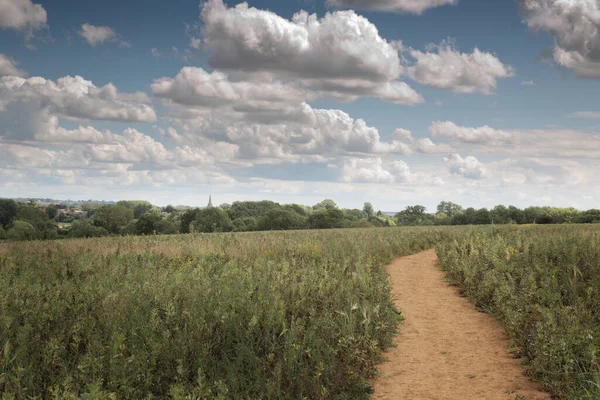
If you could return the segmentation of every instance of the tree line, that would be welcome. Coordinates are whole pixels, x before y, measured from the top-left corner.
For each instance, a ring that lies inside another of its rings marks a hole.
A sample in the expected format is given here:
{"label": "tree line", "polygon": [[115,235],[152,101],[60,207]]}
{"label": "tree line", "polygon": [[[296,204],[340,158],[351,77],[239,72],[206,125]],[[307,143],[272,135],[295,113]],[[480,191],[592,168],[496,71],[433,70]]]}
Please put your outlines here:
{"label": "tree line", "polygon": [[365,203],[362,209],[342,209],[332,200],[328,199],[311,206],[292,204],[283,205],[270,201],[249,202],[243,201],[204,209],[179,206],[157,207],[146,201],[121,201],[113,205],[103,205],[99,203],[86,203],[79,207],[57,204],[41,205],[33,201],[20,203],[10,199],[0,199],[0,240],[45,240],[63,238],[97,237],[112,235],[160,235],[184,233],[238,232],[251,231],[350,228],[428,225],[538,224],[583,223],[600,223],[600,210],[595,209],[582,211],[573,208],[533,207],[522,209],[512,206],[499,205],[490,210],[486,209],[465,208],[452,202],[442,201],[434,213],[428,213],[426,207],[419,205],[409,206],[394,216],[375,211],[371,203]]}

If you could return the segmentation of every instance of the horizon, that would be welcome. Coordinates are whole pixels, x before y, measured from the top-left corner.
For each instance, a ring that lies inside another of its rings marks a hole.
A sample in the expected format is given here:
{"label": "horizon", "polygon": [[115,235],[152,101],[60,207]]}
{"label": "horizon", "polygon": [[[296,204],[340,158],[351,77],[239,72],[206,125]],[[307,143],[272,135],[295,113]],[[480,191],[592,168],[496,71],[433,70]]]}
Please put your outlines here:
{"label": "horizon", "polygon": [[292,3],[269,0],[142,1],[89,3],[70,0],[0,0],[0,99],[0,198],[93,198],[102,201],[145,199],[155,205],[186,204],[198,208],[200,193],[212,194],[218,204],[268,199],[278,203],[314,204],[331,197],[341,208],[358,208],[370,201],[376,209],[387,210],[420,204],[433,211],[441,200],[469,207],[490,209],[496,205],[570,207],[580,210],[600,208],[600,123],[600,29],[598,1],[519,0],[495,3],[466,0],[412,1],[400,0],[298,0]]}

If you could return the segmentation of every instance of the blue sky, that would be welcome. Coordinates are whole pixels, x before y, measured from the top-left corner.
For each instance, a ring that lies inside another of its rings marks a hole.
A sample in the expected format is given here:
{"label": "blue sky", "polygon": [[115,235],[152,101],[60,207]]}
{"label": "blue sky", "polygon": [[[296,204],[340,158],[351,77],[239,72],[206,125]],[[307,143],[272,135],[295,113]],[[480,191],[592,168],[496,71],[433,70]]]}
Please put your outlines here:
{"label": "blue sky", "polygon": [[152,1],[0,0],[0,197],[93,198],[107,200],[142,198],[161,204],[202,205],[210,192],[217,202],[264,199],[309,204],[331,197],[344,207],[360,207],[365,200],[384,210],[399,210],[410,204],[422,204],[433,210],[438,201],[451,200],[467,206],[488,207],[498,204],[598,207],[600,188],[597,174],[600,152],[600,0],[555,0],[484,2],[473,0],[366,0],[231,1]]}

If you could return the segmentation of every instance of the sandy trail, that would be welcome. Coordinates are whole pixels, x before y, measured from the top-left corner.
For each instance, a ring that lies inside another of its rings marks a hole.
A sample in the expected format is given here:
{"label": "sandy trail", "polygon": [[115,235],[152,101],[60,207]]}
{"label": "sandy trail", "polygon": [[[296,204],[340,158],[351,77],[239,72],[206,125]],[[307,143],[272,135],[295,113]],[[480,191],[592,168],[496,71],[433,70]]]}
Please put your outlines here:
{"label": "sandy trail", "polygon": [[397,308],[402,311],[405,320],[396,339],[396,346],[386,356],[389,360],[380,366],[381,377],[376,381],[373,399],[411,399],[459,399],[514,400],[517,394],[529,400],[547,399],[550,395],[537,391],[538,387],[525,376],[518,360],[508,353],[508,341],[499,323],[490,315],[477,311],[468,300],[460,296],[457,288],[448,285],[444,280],[445,275],[439,265],[435,252],[432,250],[398,259],[387,267]]}

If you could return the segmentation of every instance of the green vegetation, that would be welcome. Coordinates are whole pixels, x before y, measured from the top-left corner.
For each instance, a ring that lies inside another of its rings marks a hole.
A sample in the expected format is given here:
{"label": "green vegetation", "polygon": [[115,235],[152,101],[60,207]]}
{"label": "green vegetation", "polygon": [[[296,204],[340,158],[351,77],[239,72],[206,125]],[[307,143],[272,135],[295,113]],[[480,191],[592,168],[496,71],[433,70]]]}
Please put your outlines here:
{"label": "green vegetation", "polygon": [[559,398],[572,399],[599,399],[600,394],[600,227],[571,226],[551,227],[527,226],[523,227],[481,228],[457,231],[452,240],[440,242],[437,246],[440,262],[450,278],[477,307],[498,317],[527,365],[531,376],[544,384],[548,390]]}
{"label": "green vegetation", "polygon": [[[560,399],[600,399],[600,225],[526,225],[325,230],[301,230],[286,232],[193,234],[169,236],[95,238],[114,232],[137,234],[173,233],[186,226],[190,232],[222,232],[248,229],[279,230],[313,228],[382,226],[386,217],[365,206],[363,210],[340,210],[330,199],[312,207],[246,202],[206,209],[147,209],[135,220],[134,215],[141,203],[101,206],[87,211],[92,215],[73,221],[67,236],[93,239],[0,244],[0,393],[6,398],[105,398],[113,394],[119,398],[299,398],[348,399],[367,398],[380,354],[390,344],[400,315],[393,309],[383,265],[395,257],[434,247],[449,277],[477,307],[498,317],[515,345],[515,353],[524,359],[530,374]],[[0,203],[0,216],[9,222],[0,231],[0,239],[32,240],[56,237],[56,222],[33,204]],[[540,220],[540,215],[548,215],[555,221],[571,221],[573,214],[560,209],[524,209],[497,207],[487,214],[448,203],[440,205],[436,220],[480,218],[509,221]],[[426,223],[424,207],[412,206],[398,217],[399,223]],[[577,219],[594,222],[598,214],[593,210],[577,213]]]}
{"label": "green vegetation", "polygon": [[[213,398],[230,399],[270,398],[291,399],[367,399],[370,393],[369,384],[382,351],[389,346],[401,316],[393,307],[383,266],[393,258],[429,248],[444,237],[442,231],[417,228],[399,230],[367,229],[166,236],[81,239],[46,242],[9,243],[0,246],[0,394],[5,398],[103,399],[108,398],[131,399],[156,398],[191,399]],[[84,229],[81,221],[73,229]]]}

